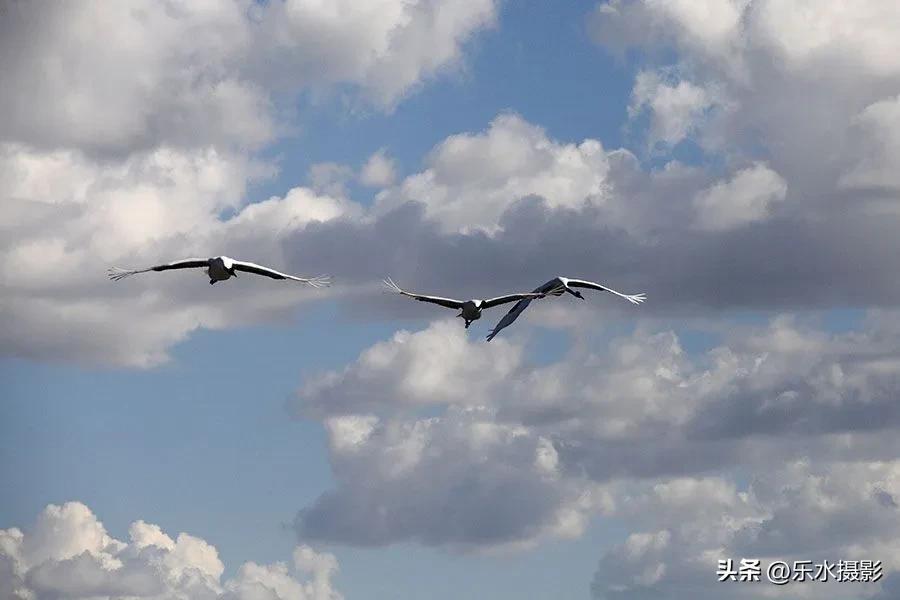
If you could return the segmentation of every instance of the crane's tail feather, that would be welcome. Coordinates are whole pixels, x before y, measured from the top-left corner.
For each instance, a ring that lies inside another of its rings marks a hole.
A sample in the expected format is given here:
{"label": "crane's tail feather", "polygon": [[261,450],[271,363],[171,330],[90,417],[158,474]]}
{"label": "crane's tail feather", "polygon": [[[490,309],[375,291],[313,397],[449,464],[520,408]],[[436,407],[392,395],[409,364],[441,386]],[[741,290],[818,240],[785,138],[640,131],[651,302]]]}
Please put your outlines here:
{"label": "crane's tail feather", "polygon": [[124,269],[117,267],[111,267],[107,269],[107,274],[110,279],[114,281],[118,281],[125,278],[144,271],[138,270],[130,270]]}

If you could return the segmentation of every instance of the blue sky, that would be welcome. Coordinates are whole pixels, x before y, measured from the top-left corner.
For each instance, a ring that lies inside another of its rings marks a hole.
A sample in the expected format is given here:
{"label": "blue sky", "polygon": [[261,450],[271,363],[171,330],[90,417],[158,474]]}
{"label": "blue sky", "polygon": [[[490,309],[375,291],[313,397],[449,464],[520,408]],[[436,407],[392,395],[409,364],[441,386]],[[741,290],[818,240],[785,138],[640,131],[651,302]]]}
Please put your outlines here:
{"label": "blue sky", "polygon": [[[898,16],[888,1],[846,15],[830,1],[805,16],[775,2],[427,2],[340,3],[333,13],[301,2],[263,3],[257,19],[246,2],[215,2],[203,9],[136,2],[131,6],[20,7],[0,20],[0,71],[19,91],[0,103],[0,198],[5,204],[0,352],[0,543],[0,597],[183,596],[193,572],[213,597],[242,600],[256,584],[279,600],[346,598],[714,598],[712,555],[844,559],[856,552],[900,568],[897,523],[889,508],[900,489],[900,447],[896,443],[900,288],[882,271],[896,265],[897,177],[900,71],[882,24]],[[638,309],[606,294],[538,302],[490,345],[482,338],[506,311],[495,308],[466,331],[448,312],[386,296],[377,283],[388,274],[420,292],[490,295],[510,285],[531,288],[558,274],[579,276],[650,297]],[[336,284],[324,293],[245,277],[210,287],[198,273],[151,273],[113,284],[100,277],[106,266],[155,264],[196,252],[234,255],[303,274],[329,272]],[[79,589],[62,574],[83,550],[108,579],[96,590]],[[290,579],[320,587],[289,588],[277,571],[299,544],[313,548],[314,568],[297,562]],[[380,149],[394,163],[391,178],[365,186],[361,167]],[[206,541],[223,562],[179,548],[181,531]],[[129,526],[139,520],[158,525],[172,540],[147,542]],[[319,186],[309,174],[324,163],[339,165],[337,187]],[[849,597],[891,597],[897,579],[889,578]],[[154,573],[145,589],[120,575],[130,568]],[[751,586],[732,590],[736,598],[758,598]],[[93,535],[101,523],[120,548]],[[817,19],[819,37],[809,36],[806,19]],[[854,513],[866,521],[857,529],[845,524]]]}
{"label": "blue sky", "polygon": [[[339,103],[323,102],[300,109],[298,136],[273,145],[266,153],[280,157],[280,175],[262,186],[261,199],[304,182],[304,175],[312,164],[329,161],[358,166],[380,147],[387,147],[406,173],[418,171],[425,155],[441,140],[456,133],[482,130],[500,112],[513,111],[546,129],[551,137],[575,142],[594,137],[612,149],[626,144],[624,132],[632,69],[591,42],[583,22],[593,3],[575,2],[556,7],[508,4],[499,7],[503,26],[488,30],[468,44],[465,64],[445,75],[427,83],[391,113],[364,109],[349,115]],[[359,201],[366,202],[365,190],[360,190]]]}

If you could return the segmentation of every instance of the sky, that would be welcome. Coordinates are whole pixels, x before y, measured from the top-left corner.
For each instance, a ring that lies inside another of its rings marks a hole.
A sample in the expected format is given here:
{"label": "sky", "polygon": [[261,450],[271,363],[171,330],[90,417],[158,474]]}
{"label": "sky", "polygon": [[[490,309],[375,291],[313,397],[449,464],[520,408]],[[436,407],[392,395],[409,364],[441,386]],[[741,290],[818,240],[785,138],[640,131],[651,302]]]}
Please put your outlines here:
{"label": "sky", "polygon": [[[815,598],[886,600],[900,595],[900,282],[900,174],[900,5],[890,0],[615,0],[548,3],[489,0],[17,2],[0,0],[0,566],[0,600],[95,599],[306,600],[428,598],[581,598],[597,600]],[[538,300],[490,343],[484,339],[509,306],[491,308],[467,330],[451,311],[386,293],[384,276],[418,292],[468,299],[528,291],[559,275],[597,281],[620,292],[648,294],[640,307],[603,292]],[[877,583],[717,582],[718,559],[774,561],[880,560],[885,574]],[[335,283],[324,291],[248,275],[211,286],[200,272],[149,273],[111,283],[107,267],[140,268],[186,257],[224,254],[300,275],[330,274]]]}

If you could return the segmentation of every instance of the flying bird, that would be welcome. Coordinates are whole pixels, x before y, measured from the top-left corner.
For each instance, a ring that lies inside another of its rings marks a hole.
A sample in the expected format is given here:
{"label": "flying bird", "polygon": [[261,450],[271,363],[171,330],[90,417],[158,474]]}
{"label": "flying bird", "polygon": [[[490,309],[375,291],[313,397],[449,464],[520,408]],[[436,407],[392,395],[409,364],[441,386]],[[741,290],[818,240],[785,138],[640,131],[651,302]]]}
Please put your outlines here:
{"label": "flying bird", "polygon": [[467,330],[472,322],[481,318],[482,310],[515,301],[530,300],[548,295],[546,291],[527,293],[519,293],[506,295],[488,299],[475,299],[464,301],[448,298],[418,294],[406,291],[401,288],[390,278],[383,280],[388,290],[421,301],[440,305],[448,308],[461,310],[457,316],[465,319],[465,326]]}
{"label": "flying bird", "polygon": [[154,271],[163,271],[176,269],[199,268],[205,268],[211,285],[219,281],[224,281],[232,277],[237,277],[237,271],[252,273],[280,280],[291,280],[303,283],[315,288],[327,287],[330,283],[330,276],[320,276],[308,278],[299,277],[287,274],[250,262],[240,261],[224,256],[209,258],[191,258],[137,270],[129,270],[113,267],[108,270],[108,275],[111,280],[117,281],[136,274]]}
{"label": "flying bird", "polygon": [[[584,280],[568,278],[559,276],[536,288],[533,292],[559,296],[564,293],[568,293],[584,301],[583,295],[576,288],[586,288],[609,292],[626,300],[636,305],[645,301],[646,295],[642,293],[631,295],[621,293],[600,284]],[[488,342],[492,339],[503,329],[513,323],[531,302],[531,298],[524,298],[515,304],[501,320],[491,331],[487,337]]]}

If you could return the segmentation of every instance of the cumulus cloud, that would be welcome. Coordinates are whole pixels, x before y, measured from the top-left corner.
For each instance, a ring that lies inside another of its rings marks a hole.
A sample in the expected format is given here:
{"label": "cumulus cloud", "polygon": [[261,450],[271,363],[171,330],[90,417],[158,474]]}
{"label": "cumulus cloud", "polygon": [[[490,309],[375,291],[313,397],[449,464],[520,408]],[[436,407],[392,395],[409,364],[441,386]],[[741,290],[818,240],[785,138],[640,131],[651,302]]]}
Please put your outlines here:
{"label": "cumulus cloud", "polygon": [[731,229],[745,224],[767,219],[774,203],[784,200],[787,192],[787,184],[778,174],[761,163],[737,172],[729,181],[719,182],[697,194],[692,202],[697,213],[696,223],[700,228],[714,231]]}
{"label": "cumulus cloud", "polygon": [[[304,273],[322,272],[315,264],[286,264],[282,241],[292,233],[328,220],[361,217],[363,211],[345,196],[352,171],[340,165],[320,162],[310,172],[310,188],[298,187],[252,205],[245,195],[249,183],[275,172],[271,165],[254,159],[255,152],[289,129],[290,106],[301,92],[346,93],[355,101],[389,110],[424,81],[460,63],[463,49],[475,33],[493,25],[497,11],[493,0],[445,3],[386,0],[377,4],[221,1],[192,3],[133,1],[109,7],[97,1],[75,5],[7,3],[0,8],[0,69],[7,92],[0,101],[0,197],[5,215],[0,230],[2,352],[6,355],[149,367],[166,359],[168,348],[199,328],[216,328],[280,317],[306,296],[282,286],[254,296],[208,295],[173,285],[179,276],[111,287],[102,274],[108,265],[143,266],[188,256],[233,255]],[[392,169],[386,155],[376,155],[367,179],[390,184]]]}
{"label": "cumulus cloud", "polygon": [[336,2],[327,6],[299,1],[257,3],[234,0],[194,3],[134,1],[110,7],[101,2],[36,5],[16,2],[4,6],[0,34],[0,66],[8,92],[0,101],[0,139],[16,140],[42,148],[73,147],[106,153],[144,149],[164,143],[192,147],[212,144],[256,148],[277,135],[278,119],[274,104],[279,94],[348,83],[362,90],[362,94],[381,107],[391,107],[420,81],[461,60],[463,44],[476,32],[494,23],[496,8],[493,1],[457,2],[439,7],[437,3],[388,0],[376,3]]}
{"label": "cumulus cloud", "polygon": [[194,146],[212,143],[256,146],[272,138],[274,125],[266,92],[238,72],[238,64],[254,43],[240,2],[168,3],[138,2],[108,6],[99,1],[74,4],[47,4],[9,3],[4,5],[0,47],[0,66],[8,92],[0,102],[0,137],[47,148],[66,146],[109,152],[151,147],[163,142]]}
{"label": "cumulus cloud", "polygon": [[377,417],[341,416],[326,420],[332,463],[339,485],[298,514],[295,524],[299,537],[362,545],[380,545],[408,541],[465,549],[517,549],[534,545],[544,539],[577,537],[584,531],[588,516],[603,500],[602,492],[590,484],[561,476],[553,443],[523,427],[496,423],[492,414],[484,408],[451,410],[437,418],[380,421]]}
{"label": "cumulus cloud", "polygon": [[[661,2],[616,0],[598,4],[588,24],[595,41],[615,51],[634,49],[644,52],[660,77],[668,76],[667,87],[713,91],[719,108],[708,118],[696,122],[698,138],[710,153],[766,159],[774,170],[785,177],[792,189],[819,197],[836,189],[836,179],[857,166],[859,148],[845,143],[859,123],[859,114],[875,103],[893,100],[900,91],[900,65],[895,57],[899,48],[888,23],[900,17],[896,3],[885,1],[867,3],[851,8],[840,2],[797,2],[787,6],[780,2],[735,0],[724,2],[691,3],[669,0]],[[672,103],[646,104],[655,121],[664,121],[672,112]],[[635,94],[646,88],[646,78],[654,79],[652,67],[647,67],[636,77]],[[651,139],[659,134],[651,128]]]}
{"label": "cumulus cloud", "polygon": [[296,0],[256,7],[255,16],[259,20],[263,50],[257,55],[254,67],[271,73],[271,65],[316,88],[346,82],[361,86],[370,101],[384,108],[391,108],[420,82],[456,65],[461,58],[464,45],[477,32],[493,25],[498,14],[495,0],[455,1],[451,2],[386,0],[364,3],[342,0],[324,5]]}
{"label": "cumulus cloud", "polygon": [[364,185],[372,187],[387,187],[393,184],[396,176],[396,168],[395,161],[389,156],[383,147],[371,155],[363,166],[359,176],[360,182]]}
{"label": "cumulus cloud", "polygon": [[476,406],[489,400],[490,388],[480,386],[479,382],[503,380],[522,365],[521,350],[503,341],[495,345],[470,343],[459,321],[436,321],[426,330],[418,332],[399,331],[388,341],[379,343],[365,350],[354,363],[337,372],[324,373],[307,381],[299,393],[297,411],[306,414],[341,414],[371,411],[400,402],[415,406],[454,404]]}
{"label": "cumulus cloud", "polygon": [[599,140],[586,140],[579,144],[559,143],[548,138],[543,130],[514,114],[502,114],[493,120],[486,131],[474,134],[459,134],[451,136],[436,146],[429,154],[427,170],[408,177],[396,188],[379,193],[376,206],[383,212],[412,200],[424,204],[427,216],[437,221],[445,232],[464,231],[480,228],[489,231],[496,228],[499,218],[508,207],[524,196],[537,195],[544,197],[553,206],[579,207],[587,200],[603,193],[606,175],[609,169],[607,156]]}
{"label": "cumulus cloud", "polygon": [[[872,316],[863,330],[830,335],[785,316],[775,318],[765,327],[739,330],[703,355],[689,357],[674,332],[638,329],[632,335],[611,340],[601,353],[582,349],[550,365],[534,366],[524,356],[520,342],[502,342],[497,349],[466,337],[459,325],[445,320],[416,333],[403,332],[364,351],[356,362],[341,370],[313,375],[300,389],[294,406],[297,413],[322,415],[397,414],[430,405],[497,408],[499,418],[527,426],[549,427],[548,432],[637,445],[647,440],[665,442],[666,430],[677,427],[694,442],[724,438],[734,440],[769,432],[792,430],[821,434],[892,427],[900,415],[890,405],[899,370],[894,358],[897,335],[890,326],[892,316]],[[437,347],[451,349],[440,361],[434,360]],[[452,385],[465,379],[466,386]]]}
{"label": "cumulus cloud", "polygon": [[[371,212],[344,198],[348,169],[321,163],[312,175],[312,192],[303,187],[248,207],[242,194],[247,182],[261,171],[244,153],[222,150],[217,140],[194,136],[191,148],[164,146],[131,154],[127,159],[99,159],[81,150],[36,150],[20,143],[7,144],[0,174],[8,184],[7,262],[7,322],[17,325],[13,353],[42,357],[55,347],[63,358],[87,336],[79,333],[47,341],[53,327],[39,328],[35,318],[18,318],[31,307],[48,306],[51,313],[91,314],[111,307],[105,296],[57,291],[51,296],[32,293],[53,281],[70,281],[90,262],[161,260],[159,248],[204,254],[221,252],[213,232],[227,231],[230,254],[251,247],[255,258],[286,268],[329,272],[369,282],[377,273],[416,274],[416,286],[454,279],[463,293],[482,295],[487,284],[529,288],[559,273],[604,280],[614,286],[646,290],[657,302],[643,308],[828,306],[864,303],[895,304],[899,294],[892,280],[878,275],[897,253],[888,172],[893,95],[881,96],[892,84],[890,63],[860,71],[882,81],[857,97],[838,80],[781,76],[747,48],[775,52],[771,34],[788,35],[764,19],[764,11],[738,2],[710,6],[710,17],[694,22],[687,4],[637,2],[602,5],[593,17],[594,29],[643,17],[672,34],[653,38],[673,44],[681,53],[677,70],[641,72],[635,105],[660,117],[658,135],[672,143],[693,131],[705,136],[753,130],[771,156],[727,162],[723,173],[672,161],[656,169],[644,168],[628,150],[606,150],[599,140],[560,141],[515,114],[501,114],[483,132],[463,132],[439,142],[428,156],[425,169],[381,191]],[[219,28],[219,21],[252,28],[293,27],[306,18],[323,26],[314,9],[288,3],[261,7],[235,16],[223,8],[174,11],[159,19],[169,27]],[[164,358],[166,347],[198,327],[217,327],[230,319],[206,305],[159,313],[168,326],[150,326],[134,339],[152,337],[130,364],[151,364]],[[847,144],[825,143],[789,130],[830,114],[847,123]],[[807,118],[785,113],[763,114],[825,85],[838,86],[835,94],[818,94]],[[82,355],[97,360],[121,354],[111,333]],[[744,134],[734,135],[735,154],[753,154]],[[786,102],[751,102],[763,88]],[[196,34],[208,52],[219,49],[216,36]],[[15,5],[15,19],[32,19],[31,8]],[[255,239],[251,222],[275,232]],[[742,277],[722,287],[723,274],[738,272]],[[851,189],[865,198],[848,205],[845,194]],[[711,89],[720,111],[708,118]],[[866,51],[853,60],[874,62],[876,53]],[[835,149],[820,156],[806,150],[810,146]],[[174,171],[172,186],[155,173]],[[759,283],[779,286],[777,299]],[[406,18],[386,10],[385,22]],[[288,44],[294,38],[274,36],[275,44]],[[179,201],[166,204],[174,184]],[[171,34],[181,45],[193,36]],[[133,199],[131,204],[112,202],[112,197]],[[274,20],[267,10],[287,11]],[[826,35],[819,47],[836,44]],[[428,6],[403,8],[428,13]],[[358,21],[344,14],[347,28]],[[744,75],[732,63],[745,63]],[[133,208],[142,218],[127,218]],[[717,63],[711,56],[731,57]]]}
{"label": "cumulus cloud", "polygon": [[646,71],[637,74],[628,113],[633,119],[646,110],[650,113],[652,121],[648,135],[648,142],[651,147],[661,145],[672,147],[688,137],[696,131],[706,112],[715,105],[716,99],[710,91],[683,80],[669,84],[658,72]]}
{"label": "cumulus cloud", "polygon": [[[247,150],[271,139],[274,111],[264,106],[280,91],[267,68],[297,73],[296,85],[316,87],[352,82],[390,105],[424,77],[455,60],[469,35],[494,21],[493,3],[455,6],[438,11],[429,3],[383,5],[378,10],[338,4],[333,14],[293,2],[250,6],[226,4],[105,11],[90,3],[47,16],[33,11],[52,10],[16,4],[6,9],[15,27],[16,65],[41,55],[21,32],[56,40],[41,49],[60,70],[8,70],[17,90],[38,90],[53,98],[61,85],[76,104],[54,103],[37,122],[9,109],[0,171],[7,219],[3,224],[4,302],[0,304],[5,354],[149,366],[165,360],[167,349],[199,327],[213,328],[280,317],[304,295],[281,286],[276,294],[256,295],[237,313],[231,300],[182,291],[179,276],[112,287],[89,277],[113,262],[130,266],[167,260],[170,254],[234,254],[304,273],[327,272],[365,284],[387,272],[418,288],[456,281],[454,294],[484,296],[497,287],[527,290],[557,274],[581,276],[650,295],[655,301],[641,310],[897,304],[900,287],[880,273],[898,254],[890,170],[892,109],[897,96],[890,63],[860,70],[858,87],[812,74],[817,61],[798,53],[790,76],[756,57],[777,51],[771,35],[787,36],[760,10],[740,2],[716,3],[697,21],[685,3],[614,3],[598,8],[591,30],[645,20],[669,33],[654,37],[679,49],[678,68],[649,66],[638,75],[631,112],[650,114],[651,138],[669,147],[690,136],[712,150],[726,135],[731,156],[718,171],[672,161],[648,170],[626,149],[606,149],[598,139],[558,140],[512,112],[499,115],[482,131],[461,132],[436,143],[421,170],[398,182],[387,154],[376,151],[359,175],[363,184],[383,186],[370,210],[346,198],[350,168],[321,162],[310,172],[310,185],[248,206],[243,190],[272,169],[248,158]],[[100,15],[126,22],[129,35],[106,40],[96,35],[83,49],[105,66],[82,93],[87,78],[58,79],[80,71],[66,62],[81,60],[72,38],[95,29]],[[210,88],[240,90],[260,105],[236,113],[264,121],[248,123],[208,103]],[[370,305],[397,315],[418,312],[369,298]],[[806,126],[815,120],[840,124],[840,140],[820,127]],[[855,61],[877,61],[876,51],[851,51]],[[399,78],[371,79],[384,68],[403,71]],[[138,292],[127,312],[120,301],[126,289]],[[785,102],[753,102],[764,90]],[[162,90],[180,90],[161,105],[156,100]],[[161,40],[149,50],[127,40]],[[799,113],[797,98],[817,98]],[[194,131],[183,126],[185,118],[203,125]],[[259,58],[276,47],[279,60]],[[848,204],[848,192],[865,196]],[[836,44],[826,35],[817,47]],[[26,106],[16,93],[6,100]],[[206,70],[179,69],[188,62]],[[752,156],[760,145],[770,156]],[[133,320],[135,305],[146,317]],[[142,83],[130,74],[145,72]]]}
{"label": "cumulus cloud", "polygon": [[282,562],[264,566],[249,561],[239,568],[236,577],[222,581],[224,567],[214,546],[201,539],[182,532],[174,540],[157,526],[140,521],[133,522],[129,530],[129,542],[123,542],[110,537],[102,524],[86,505],[77,502],[69,502],[62,505],[48,505],[41,513],[32,528],[25,531],[15,528],[0,531],[0,592],[9,599],[130,597],[137,598],[201,598],[229,600],[246,600],[264,598],[274,600],[338,600],[343,597],[333,589],[331,580],[338,568],[334,555],[316,552],[307,545],[295,548],[292,567]]}
{"label": "cumulus cloud", "polygon": [[353,178],[353,171],[349,166],[331,162],[313,164],[310,168],[308,177],[311,187],[318,192],[339,197],[347,197],[346,186],[347,182]]}
{"label": "cumulus cloud", "polygon": [[855,158],[842,174],[839,183],[843,188],[856,189],[883,189],[893,197],[900,186],[900,179],[892,167],[900,157],[900,112],[900,96],[876,102],[868,106],[852,119],[848,142],[852,147]]}
{"label": "cumulus cloud", "polygon": [[594,598],[611,599],[650,598],[720,598],[725,589],[731,598],[773,598],[817,597],[824,594],[856,599],[889,592],[890,580],[886,578],[876,584],[820,583],[791,583],[779,588],[763,580],[756,583],[717,582],[715,575],[719,560],[731,559],[738,565],[742,558],[760,559],[763,569],[774,560],[837,563],[842,560],[881,560],[885,574],[898,568],[896,508],[879,501],[897,494],[898,461],[815,463],[805,459],[788,462],[757,474],[744,490],[719,477],[689,478],[650,482],[619,492],[629,500],[619,504],[616,512],[635,530],[625,541],[602,556],[592,586]]}
{"label": "cumulus cloud", "polygon": [[[894,231],[898,217],[873,199],[848,205],[832,192],[816,197],[795,190],[794,180],[764,162],[743,163],[722,176],[675,162],[648,171],[628,150],[606,150],[591,138],[576,144],[555,141],[519,116],[504,113],[483,133],[453,135],[434,147],[426,169],[379,193],[374,207],[365,207],[345,197],[339,165],[316,170],[313,189],[298,186],[282,196],[247,205],[242,193],[247,182],[270,171],[244,156],[211,149],[189,151],[169,149],[137,154],[124,161],[99,161],[76,151],[40,152],[8,145],[0,169],[15,227],[7,226],[2,260],[6,262],[7,313],[13,354],[43,357],[153,364],[164,359],[166,348],[198,328],[277,317],[310,292],[270,287],[279,293],[254,296],[239,312],[223,312],[222,293],[200,302],[176,284],[191,274],[135,280],[113,288],[99,278],[104,266],[153,264],[174,255],[231,254],[303,273],[332,273],[349,282],[370,283],[387,273],[411,288],[477,298],[507,290],[528,290],[558,274],[598,280],[623,291],[646,291],[653,301],[640,311],[719,309],[895,305],[900,299],[900,283],[881,275],[900,250]],[[136,322],[126,314],[104,326],[102,312],[116,310],[112,300],[127,289],[141,292],[144,310],[159,316]],[[365,307],[399,316],[428,314],[425,308],[368,296]],[[70,329],[77,321],[27,315],[41,305],[52,315],[77,310],[91,325],[80,333]],[[132,331],[128,352],[116,343],[122,331]],[[500,166],[483,170],[493,152]],[[516,326],[533,322],[532,310]],[[89,287],[83,273],[97,275]]]}
{"label": "cumulus cloud", "polygon": [[[299,414],[324,418],[337,486],[299,513],[295,524],[302,538],[367,545],[414,540],[427,544],[474,549],[514,548],[531,545],[545,538],[577,536],[596,513],[626,521],[644,510],[624,508],[649,481],[670,505],[646,508],[662,523],[682,521],[680,510],[693,510],[693,521],[679,534],[661,527],[629,542],[634,548],[654,551],[655,563],[634,549],[643,570],[633,576],[644,587],[672,580],[666,557],[679,552],[683,539],[693,535],[705,545],[697,553],[715,550],[724,542],[713,536],[714,523],[701,539],[691,527],[714,514],[732,527],[720,534],[737,536],[739,528],[765,516],[764,499],[749,501],[727,474],[710,479],[705,473],[741,472],[764,475],[773,461],[811,460],[814,469],[829,469],[831,464],[874,463],[890,455],[897,443],[888,443],[900,417],[894,406],[900,375],[896,331],[889,316],[873,315],[861,330],[831,335],[783,316],[764,326],[735,331],[706,353],[691,357],[673,332],[642,330],[607,342],[596,352],[587,345],[570,350],[562,360],[539,366],[530,364],[518,341],[489,352],[444,321],[375,345],[345,369],[312,375],[299,392],[293,409]],[[827,546],[836,552],[858,543],[874,552],[861,530]],[[873,488],[871,501],[888,508],[894,500],[892,483]],[[786,544],[797,537],[775,538],[765,556],[804,550]],[[434,347],[454,349],[439,362],[429,362]],[[609,572],[632,572],[627,569],[611,558]],[[512,495],[521,500],[510,506],[505,500]]]}
{"label": "cumulus cloud", "polygon": [[208,149],[190,151],[166,148],[135,154],[123,160],[97,160],[75,150],[40,152],[14,144],[0,146],[1,201],[12,210],[14,221],[4,221],[0,257],[3,269],[0,317],[3,325],[2,345],[5,353],[23,356],[149,366],[165,359],[167,348],[198,327],[218,327],[273,317],[311,295],[297,288],[271,287],[266,291],[264,280],[238,294],[212,295],[199,284],[204,280],[192,272],[112,284],[105,278],[107,266],[145,266],[191,256],[211,256],[227,253],[303,273],[316,265],[286,265],[278,245],[279,236],[354,210],[346,200],[322,196],[306,188],[297,188],[284,197],[244,206],[244,191],[248,182],[267,173],[267,168],[239,155]]}

